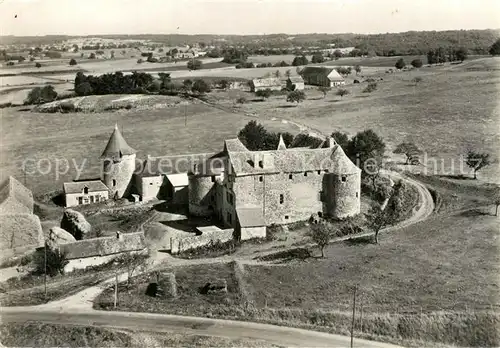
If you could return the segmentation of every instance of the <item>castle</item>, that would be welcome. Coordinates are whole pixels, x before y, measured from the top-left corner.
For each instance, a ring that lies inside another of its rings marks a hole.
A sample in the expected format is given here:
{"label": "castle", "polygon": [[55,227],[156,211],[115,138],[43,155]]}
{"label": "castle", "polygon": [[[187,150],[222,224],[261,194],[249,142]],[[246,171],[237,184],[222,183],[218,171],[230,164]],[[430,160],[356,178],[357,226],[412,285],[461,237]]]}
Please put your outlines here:
{"label": "castle", "polygon": [[[342,148],[332,138],[328,138],[317,148],[286,148],[282,138],[276,150],[264,151],[249,151],[238,138],[225,140],[222,152],[179,156],[149,157],[145,160],[138,160],[134,149],[128,145],[116,126],[101,157],[103,164],[103,174],[101,180],[65,183],[66,202],[82,204],[113,198],[133,197],[137,200],[148,201],[159,198],[168,200],[172,204],[188,205],[191,216],[216,216],[223,224],[235,229],[236,236],[242,240],[265,236],[265,226],[273,224],[285,224],[308,219],[313,213],[339,219],[359,214],[360,204],[361,171],[345,154]],[[66,186],[79,185],[74,189],[66,193]]]}

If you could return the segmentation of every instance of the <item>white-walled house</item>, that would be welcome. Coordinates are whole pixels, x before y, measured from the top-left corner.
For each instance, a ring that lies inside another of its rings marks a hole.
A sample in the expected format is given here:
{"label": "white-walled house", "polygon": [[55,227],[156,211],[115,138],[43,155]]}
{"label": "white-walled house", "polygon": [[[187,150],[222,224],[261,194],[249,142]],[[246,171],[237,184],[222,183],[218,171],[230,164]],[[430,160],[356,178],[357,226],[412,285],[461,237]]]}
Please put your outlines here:
{"label": "white-walled house", "polygon": [[64,183],[63,186],[65,199],[65,203],[66,207],[70,207],[87,204],[98,203],[109,199],[109,191],[107,186],[100,180],[89,180],[85,181],[77,181]]}

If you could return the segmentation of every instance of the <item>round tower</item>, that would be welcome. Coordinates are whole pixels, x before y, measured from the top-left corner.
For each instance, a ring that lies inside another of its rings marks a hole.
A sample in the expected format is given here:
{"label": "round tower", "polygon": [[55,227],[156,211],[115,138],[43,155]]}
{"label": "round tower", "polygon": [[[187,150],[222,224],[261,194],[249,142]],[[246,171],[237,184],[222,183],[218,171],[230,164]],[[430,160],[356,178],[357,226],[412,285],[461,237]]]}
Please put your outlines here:
{"label": "round tower", "polygon": [[118,129],[116,124],[115,128],[108,142],[106,147],[101,156],[103,163],[103,181],[110,191],[110,198],[118,199],[126,196],[129,192],[133,175],[136,167],[136,151],[128,145]]}
{"label": "round tower", "polygon": [[361,171],[345,154],[340,145],[334,144],[329,144],[334,150],[331,156],[332,160],[335,164],[333,173],[326,174],[327,196],[326,209],[327,207],[327,215],[333,218],[342,219],[350,216],[354,216],[360,213],[361,181]]}

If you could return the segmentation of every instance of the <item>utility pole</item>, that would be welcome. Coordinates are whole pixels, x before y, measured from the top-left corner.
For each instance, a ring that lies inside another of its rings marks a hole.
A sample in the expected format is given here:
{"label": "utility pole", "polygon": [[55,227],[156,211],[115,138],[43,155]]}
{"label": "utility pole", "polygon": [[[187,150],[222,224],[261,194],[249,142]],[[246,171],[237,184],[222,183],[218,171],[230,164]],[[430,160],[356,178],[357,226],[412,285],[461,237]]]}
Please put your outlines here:
{"label": "utility pole", "polygon": [[114,309],[116,309],[117,305],[118,288],[118,272],[116,269],[115,274],[115,283],[114,300]]}
{"label": "utility pole", "polygon": [[353,297],[353,304],[352,317],[351,334],[350,347],[353,348],[354,329],[355,323],[355,317],[356,299],[357,285],[354,286]]}
{"label": "utility pole", "polygon": [[47,242],[45,239],[44,252],[44,297],[46,301],[47,299]]}

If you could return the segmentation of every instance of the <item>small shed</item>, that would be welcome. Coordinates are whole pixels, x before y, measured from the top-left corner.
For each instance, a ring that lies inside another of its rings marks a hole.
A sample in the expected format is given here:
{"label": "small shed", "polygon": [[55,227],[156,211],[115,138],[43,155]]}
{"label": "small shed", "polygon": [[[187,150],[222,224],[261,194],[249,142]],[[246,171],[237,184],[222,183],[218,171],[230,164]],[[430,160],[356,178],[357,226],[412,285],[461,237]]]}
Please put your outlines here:
{"label": "small shed", "polygon": [[241,207],[236,209],[237,221],[235,231],[235,236],[241,240],[246,240],[256,238],[266,238],[266,225],[262,209],[261,207]]}
{"label": "small shed", "polygon": [[301,76],[290,76],[286,81],[287,89],[290,90],[304,90],[305,87],[304,82],[304,81]]}

